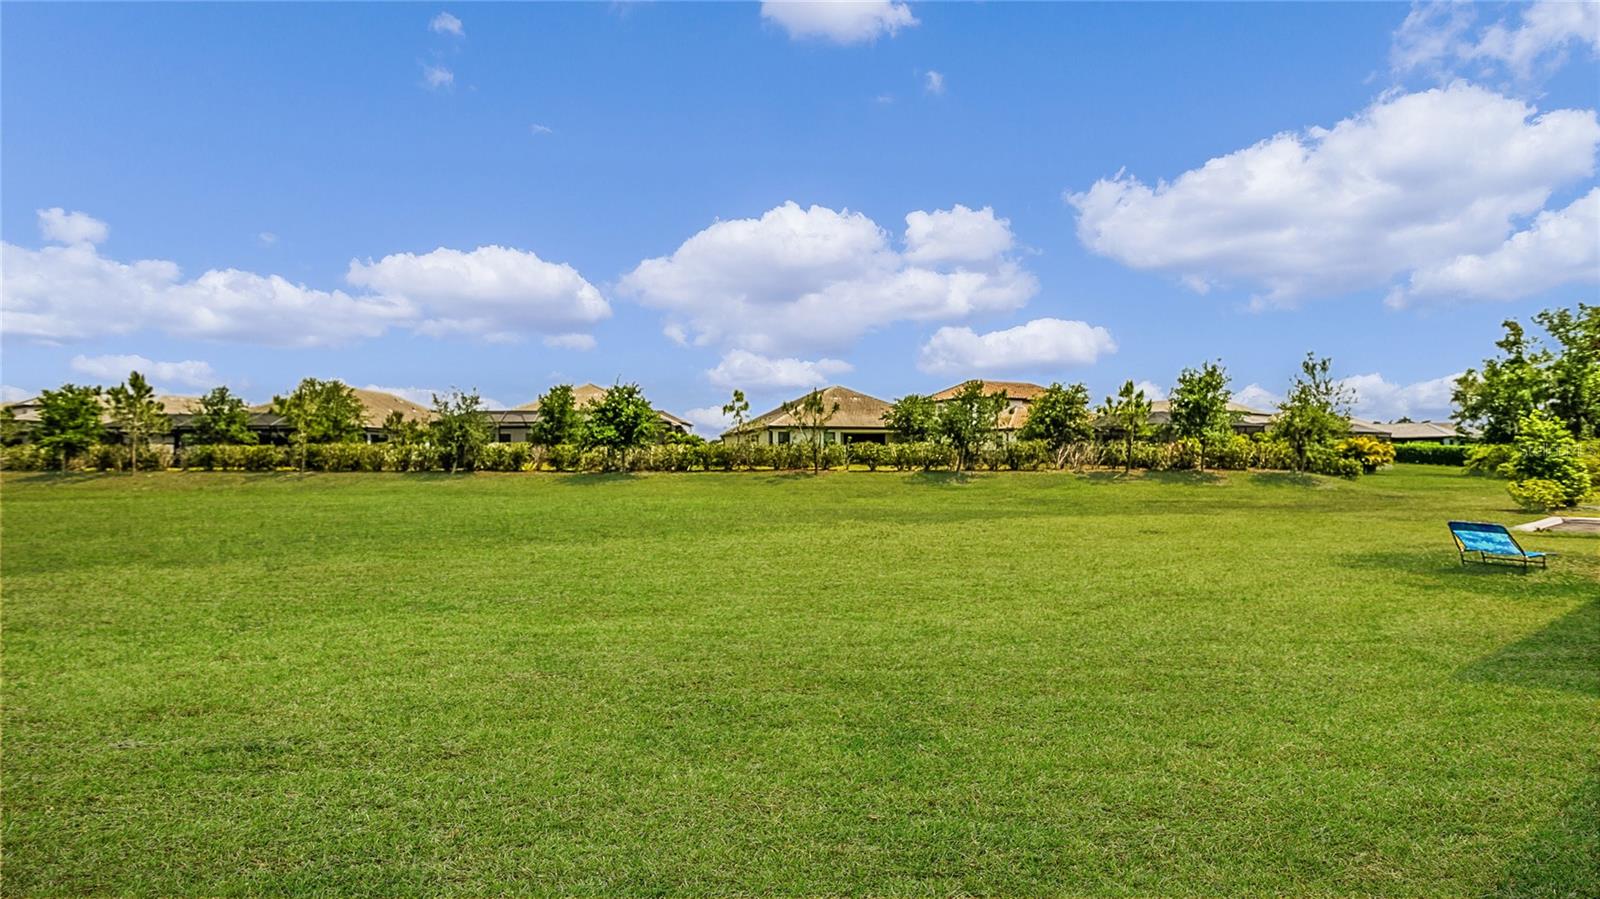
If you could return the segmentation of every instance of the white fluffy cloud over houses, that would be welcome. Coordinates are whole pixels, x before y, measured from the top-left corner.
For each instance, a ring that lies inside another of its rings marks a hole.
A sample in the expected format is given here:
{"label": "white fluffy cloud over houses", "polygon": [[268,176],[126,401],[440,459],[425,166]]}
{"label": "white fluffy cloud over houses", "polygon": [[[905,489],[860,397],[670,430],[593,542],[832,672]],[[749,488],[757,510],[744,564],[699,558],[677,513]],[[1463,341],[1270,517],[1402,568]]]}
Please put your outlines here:
{"label": "white fluffy cloud over houses", "polygon": [[1153,185],[1123,172],[1066,197],[1078,215],[1077,234],[1085,247],[1130,267],[1165,273],[1202,292],[1214,286],[1250,289],[1261,303],[1286,304],[1308,297],[1390,286],[1419,273],[1425,290],[1428,273],[1461,258],[1492,254],[1515,239],[1556,193],[1593,176],[1600,126],[1592,109],[1545,110],[1481,87],[1458,82],[1433,90],[1384,97],[1356,115],[1329,127],[1279,134]]}
{"label": "white fluffy cloud over houses", "polygon": [[869,43],[883,36],[893,37],[899,30],[920,24],[906,3],[894,0],[766,0],[761,5],[762,18],[779,26],[794,39],[815,39],[843,45]]}
{"label": "white fluffy cloud over houses", "polygon": [[1081,322],[1042,317],[1012,328],[980,334],[967,327],[945,327],[938,330],[921,348],[918,365],[925,372],[942,374],[979,373],[1018,373],[1092,364],[1102,355],[1115,352],[1116,345],[1107,329]]}

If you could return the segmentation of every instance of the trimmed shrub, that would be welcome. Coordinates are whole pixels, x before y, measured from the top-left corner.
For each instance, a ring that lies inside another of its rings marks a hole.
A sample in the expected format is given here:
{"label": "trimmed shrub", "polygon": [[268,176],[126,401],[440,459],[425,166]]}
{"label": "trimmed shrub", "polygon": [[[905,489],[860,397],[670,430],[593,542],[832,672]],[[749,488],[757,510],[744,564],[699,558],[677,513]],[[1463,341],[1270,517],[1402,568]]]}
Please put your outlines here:
{"label": "trimmed shrub", "polygon": [[1575,505],[1590,492],[1591,484],[1588,470],[1583,463],[1578,446],[1564,422],[1543,412],[1535,411],[1521,419],[1507,468],[1509,473],[1520,480],[1539,479],[1553,481],[1562,487],[1567,505]]}
{"label": "trimmed shrub", "polygon": [[508,442],[504,443],[496,442],[484,445],[481,449],[477,465],[480,470],[500,472],[516,472],[525,470],[529,465],[533,455],[531,443]]}
{"label": "trimmed shrub", "polygon": [[1230,470],[1242,470],[1250,468],[1255,456],[1255,444],[1245,435],[1233,434],[1208,449],[1207,462],[1214,468]]}
{"label": "trimmed shrub", "polygon": [[1253,440],[1253,458],[1249,467],[1272,470],[1293,470],[1296,466],[1297,460],[1292,447],[1282,439],[1261,436]]}
{"label": "trimmed shrub", "polygon": [[1394,444],[1395,461],[1402,463],[1439,465],[1460,467],[1466,463],[1468,447],[1466,445],[1417,442]]}
{"label": "trimmed shrub", "polygon": [[719,442],[705,444],[703,451],[703,464],[706,470],[729,471],[733,469],[736,460],[735,447],[731,444]]}
{"label": "trimmed shrub", "polygon": [[49,462],[37,446],[29,444],[6,447],[0,453],[0,470],[13,471],[38,471],[43,470],[48,466]]}
{"label": "trimmed shrub", "polygon": [[1506,466],[1510,463],[1512,449],[1509,445],[1495,444],[1484,444],[1467,447],[1463,465],[1467,475],[1490,477],[1508,477]]}
{"label": "trimmed shrub", "polygon": [[1507,484],[1507,491],[1520,508],[1532,512],[1549,512],[1568,506],[1566,491],[1562,485],[1554,481],[1540,478],[1531,478]]}
{"label": "trimmed shrub", "polygon": [[569,443],[563,443],[548,447],[547,461],[555,470],[566,472],[578,470],[583,454],[577,445]]}
{"label": "trimmed shrub", "polygon": [[850,463],[863,465],[870,471],[874,471],[883,464],[887,455],[887,447],[883,444],[867,442],[847,444]]}
{"label": "trimmed shrub", "polygon": [[288,464],[288,448],[268,445],[230,446],[230,450],[237,451],[238,465],[229,467],[237,467],[247,471],[273,471]]}
{"label": "trimmed shrub", "polygon": [[1396,456],[1395,447],[1391,444],[1370,436],[1359,435],[1346,438],[1336,445],[1336,452],[1343,458],[1355,460],[1360,466],[1362,472],[1369,474],[1382,467],[1393,464]]}

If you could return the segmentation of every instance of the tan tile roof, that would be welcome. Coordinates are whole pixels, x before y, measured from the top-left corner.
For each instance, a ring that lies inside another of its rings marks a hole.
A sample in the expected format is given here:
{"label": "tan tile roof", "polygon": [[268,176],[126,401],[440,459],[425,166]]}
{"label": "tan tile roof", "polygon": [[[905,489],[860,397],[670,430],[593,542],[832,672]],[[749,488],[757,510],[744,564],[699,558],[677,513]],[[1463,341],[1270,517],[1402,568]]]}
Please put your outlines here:
{"label": "tan tile roof", "polygon": [[159,395],[155,399],[162,404],[164,413],[171,415],[180,414],[192,414],[198,410],[201,402],[201,397],[178,395]]}
{"label": "tan tile roof", "polygon": [[1383,425],[1390,431],[1392,439],[1405,440],[1433,440],[1463,437],[1462,433],[1453,422],[1419,421],[1421,422],[1400,422]]}
{"label": "tan tile roof", "polygon": [[[822,389],[822,397],[825,407],[830,407],[837,401],[839,408],[826,426],[831,429],[884,429],[883,416],[889,409],[891,404],[881,399],[836,385]],[[791,428],[797,426],[798,422],[781,405],[748,421],[745,429]],[[790,402],[799,402],[803,395]]]}
{"label": "tan tile roof", "polygon": [[[390,393],[360,388],[351,388],[363,408],[363,426],[370,428],[381,428],[391,411],[400,411],[407,421],[429,421],[434,415],[429,408]],[[273,405],[268,402],[248,407],[250,412],[271,414]]]}
{"label": "tan tile roof", "polygon": [[[1048,388],[1029,382],[980,380],[986,395],[1004,391],[1009,399],[1030,401]],[[936,402],[953,398],[972,378],[933,394],[931,398]]]}
{"label": "tan tile roof", "polygon": [[[609,393],[609,389],[592,383],[587,383],[572,387],[575,408],[581,409],[588,404],[602,400]],[[658,416],[673,426],[686,431],[692,429],[692,422],[658,408],[656,410]],[[514,407],[514,411],[538,412],[539,401],[536,397],[533,401]]]}

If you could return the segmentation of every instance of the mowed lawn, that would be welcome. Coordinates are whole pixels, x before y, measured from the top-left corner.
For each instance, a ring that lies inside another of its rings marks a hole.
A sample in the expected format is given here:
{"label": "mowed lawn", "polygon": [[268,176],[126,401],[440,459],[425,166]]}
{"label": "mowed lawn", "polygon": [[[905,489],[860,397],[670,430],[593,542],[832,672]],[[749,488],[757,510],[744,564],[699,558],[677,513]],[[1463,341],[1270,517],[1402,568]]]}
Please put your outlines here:
{"label": "mowed lawn", "polygon": [[6,894],[325,892],[404,893],[1177,893],[1600,894],[1600,539],[1531,536],[1526,545],[1561,553],[1548,573],[1459,567],[1443,523],[1453,517],[1519,522],[1500,483],[1405,465],[1353,483],[1284,475],[911,474],[560,476],[251,475],[7,476],[3,482],[3,875]]}

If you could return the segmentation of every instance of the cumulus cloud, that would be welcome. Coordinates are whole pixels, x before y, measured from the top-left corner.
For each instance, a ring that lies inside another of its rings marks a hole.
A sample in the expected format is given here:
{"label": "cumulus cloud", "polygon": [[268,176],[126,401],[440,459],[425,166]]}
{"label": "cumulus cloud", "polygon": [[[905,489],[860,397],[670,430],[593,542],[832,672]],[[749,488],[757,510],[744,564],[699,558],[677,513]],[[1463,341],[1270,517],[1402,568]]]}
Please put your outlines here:
{"label": "cumulus cloud", "polygon": [[1459,372],[1455,374],[1405,385],[1390,382],[1377,373],[1363,374],[1340,379],[1339,383],[1350,390],[1354,396],[1352,411],[1359,417],[1377,420],[1391,420],[1402,416],[1420,420],[1448,418],[1452,410],[1451,397],[1454,380],[1460,376]]}
{"label": "cumulus cloud", "polygon": [[925,92],[935,95],[942,95],[945,90],[945,79],[941,72],[930,70],[924,74],[924,86]]}
{"label": "cumulus cloud", "polygon": [[1008,224],[988,210],[955,209],[907,215],[906,252],[895,250],[886,232],[862,214],[816,206],[805,209],[790,201],[754,219],[721,220],[686,240],[671,256],[645,260],[620,280],[619,290],[646,306],[667,311],[669,333],[695,345],[719,344],[767,356],[842,349],[867,332],[898,321],[931,321],[1018,308],[1037,292],[1037,282],[1007,251],[1012,243]]}
{"label": "cumulus cloud", "polygon": [[[426,388],[411,386],[388,386],[373,384],[367,384],[360,389],[390,394],[428,408],[432,408],[434,396],[445,397],[451,394],[453,388]],[[499,400],[479,395],[483,408],[493,410],[502,410],[510,408]]]}
{"label": "cumulus cloud", "polygon": [[1462,68],[1501,69],[1523,82],[1560,67],[1574,48],[1600,55],[1600,3],[1547,1],[1520,5],[1516,23],[1504,18],[1473,34],[1476,12],[1468,3],[1438,2],[1416,4],[1396,32],[1391,45],[1391,64],[1397,72],[1420,70],[1446,79]]}
{"label": "cumulus cloud", "polygon": [[924,372],[946,374],[1036,371],[1059,366],[1092,364],[1102,355],[1114,352],[1117,347],[1106,329],[1081,322],[1041,317],[1013,328],[980,334],[967,327],[945,327],[938,330],[921,348],[918,366]]}
{"label": "cumulus cloud", "polygon": [[264,231],[257,234],[257,239],[262,245],[269,246],[276,244],[279,238],[275,233],[268,231]]}
{"label": "cumulus cloud", "polygon": [[59,207],[36,210],[39,228],[46,240],[66,244],[99,244],[107,239],[109,231],[107,224],[85,213],[76,211],[69,212]]}
{"label": "cumulus cloud", "polygon": [[352,260],[347,275],[348,283],[367,288],[396,302],[418,307],[425,313],[416,330],[429,336],[464,335],[499,341],[510,340],[528,332],[559,334],[610,316],[612,308],[602,295],[570,265],[544,261],[533,252],[487,245],[468,252],[441,247],[426,254],[400,253],[375,261]]}
{"label": "cumulus cloud", "polygon": [[683,413],[683,417],[693,423],[697,432],[706,437],[714,437],[724,432],[733,424],[731,416],[723,412],[720,406],[710,406],[689,409]]}
{"label": "cumulus cloud", "polygon": [[464,37],[464,29],[462,21],[457,17],[447,12],[440,12],[430,21],[429,30],[435,33],[448,34],[458,37]]}
{"label": "cumulus cloud", "polygon": [[218,381],[212,366],[205,361],[191,360],[172,362],[156,361],[140,355],[106,355],[92,356],[77,355],[71,359],[69,364],[72,370],[106,381],[121,382],[131,371],[138,371],[154,384],[174,385],[193,388],[214,386]]}
{"label": "cumulus cloud", "polygon": [[1388,299],[1389,305],[1400,306],[1418,298],[1510,300],[1530,296],[1567,284],[1600,284],[1600,187],[1560,210],[1541,212],[1527,229],[1516,233],[1498,247],[1484,254],[1463,254],[1445,262],[1412,272],[1407,287],[1394,289]]}
{"label": "cumulus cloud", "polygon": [[37,391],[32,391],[11,385],[0,384],[0,403],[14,403],[31,398],[36,395]]}
{"label": "cumulus cloud", "polygon": [[1147,380],[1138,380],[1135,385],[1136,390],[1142,391],[1146,399],[1153,401],[1166,399],[1166,392],[1164,388],[1154,382]]}
{"label": "cumulus cloud", "polygon": [[1462,255],[1486,253],[1504,242],[1518,220],[1539,212],[1555,189],[1593,175],[1600,128],[1593,110],[1564,109],[1542,113],[1525,103],[1463,82],[1445,88],[1387,97],[1333,127],[1280,134],[1152,186],[1122,173],[1066,198],[1078,213],[1078,236],[1087,248],[1131,267],[1170,273],[1192,288],[1239,284],[1259,290],[1261,303],[1289,303],[1302,297],[1382,286],[1407,273],[1436,266]]}
{"label": "cumulus cloud", "polygon": [[597,345],[597,341],[592,335],[581,333],[567,333],[545,337],[543,342],[547,347],[583,351],[593,350]]}
{"label": "cumulus cloud", "polygon": [[853,44],[873,41],[886,34],[892,37],[902,28],[908,28],[919,24],[905,3],[893,0],[766,0],[761,7],[762,17],[783,27],[793,39],[819,39],[841,44]]}
{"label": "cumulus cloud", "polygon": [[811,361],[794,358],[772,358],[738,349],[726,353],[716,367],[707,371],[708,379],[716,386],[749,390],[769,388],[813,387],[827,384],[833,376],[851,371],[853,366],[840,360],[825,358]]}
{"label": "cumulus cloud", "polygon": [[445,90],[453,87],[454,75],[450,69],[441,65],[424,64],[423,69],[423,80],[425,85],[432,90]]}
{"label": "cumulus cloud", "polygon": [[1276,393],[1257,383],[1252,383],[1233,393],[1233,401],[1250,408],[1268,412],[1274,411],[1284,398],[1281,394]]}

